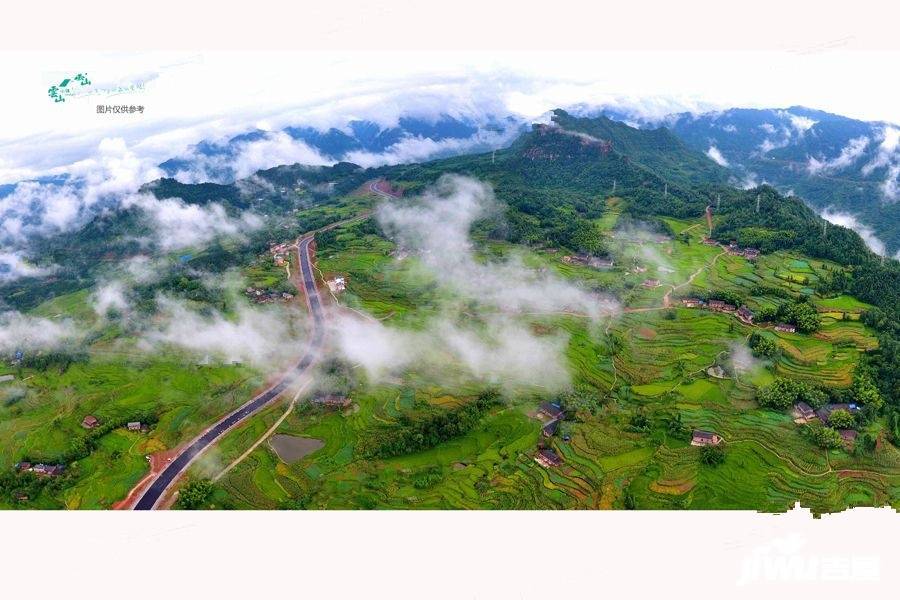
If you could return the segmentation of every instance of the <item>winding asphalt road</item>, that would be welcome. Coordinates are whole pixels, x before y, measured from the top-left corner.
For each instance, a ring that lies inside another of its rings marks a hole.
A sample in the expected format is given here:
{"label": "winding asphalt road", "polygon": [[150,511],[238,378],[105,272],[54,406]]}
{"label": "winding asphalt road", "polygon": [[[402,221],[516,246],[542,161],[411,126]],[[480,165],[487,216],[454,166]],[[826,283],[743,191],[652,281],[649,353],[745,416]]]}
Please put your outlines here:
{"label": "winding asphalt road", "polygon": [[227,432],[244,420],[266,406],[276,398],[312,365],[323,344],[324,338],[323,320],[324,314],[313,271],[310,261],[309,246],[313,239],[311,235],[300,240],[298,247],[298,257],[301,268],[302,286],[312,317],[312,335],[308,349],[301,359],[281,380],[214,424],[182,450],[158,475],[144,491],[133,506],[134,510],[150,510],[155,509],[168,490],[193,461]]}

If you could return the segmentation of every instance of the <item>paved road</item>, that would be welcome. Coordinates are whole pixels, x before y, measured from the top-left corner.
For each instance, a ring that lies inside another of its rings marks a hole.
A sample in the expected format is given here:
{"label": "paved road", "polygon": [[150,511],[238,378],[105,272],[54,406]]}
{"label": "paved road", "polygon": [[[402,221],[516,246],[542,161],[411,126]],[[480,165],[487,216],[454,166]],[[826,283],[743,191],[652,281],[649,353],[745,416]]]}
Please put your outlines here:
{"label": "paved road", "polygon": [[312,316],[312,336],[308,349],[300,361],[278,382],[217,422],[182,450],[180,454],[172,460],[143,493],[134,506],[134,510],[150,510],[155,508],[166,492],[191,463],[228,431],[245,419],[262,409],[277,397],[311,366],[324,341],[323,320],[323,310],[310,260],[309,245],[314,239],[310,236],[302,239],[298,246],[298,251],[303,288]]}

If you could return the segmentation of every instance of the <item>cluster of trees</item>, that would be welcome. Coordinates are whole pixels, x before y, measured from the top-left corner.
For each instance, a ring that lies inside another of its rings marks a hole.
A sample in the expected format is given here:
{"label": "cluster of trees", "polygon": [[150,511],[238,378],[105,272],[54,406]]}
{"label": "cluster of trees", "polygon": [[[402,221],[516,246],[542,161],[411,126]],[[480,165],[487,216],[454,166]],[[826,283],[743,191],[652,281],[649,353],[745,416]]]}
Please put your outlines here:
{"label": "cluster of trees", "polygon": [[824,425],[818,421],[814,421],[804,425],[801,432],[805,437],[815,444],[826,449],[832,449],[841,447],[843,443],[842,438],[837,430],[832,427]]}
{"label": "cluster of trees", "polygon": [[759,389],[757,393],[757,400],[760,405],[777,410],[783,410],[791,407],[798,402],[805,402],[814,408],[819,408],[829,401],[829,395],[820,388],[802,381],[778,377],[771,385]]}
{"label": "cluster of trees", "polygon": [[501,403],[501,398],[498,392],[491,390],[482,393],[474,400],[454,409],[444,410],[429,408],[421,412],[402,415],[397,424],[378,428],[362,439],[357,450],[364,458],[386,458],[424,450],[464,434],[471,430],[491,408]]}
{"label": "cluster of trees", "polygon": [[780,349],[776,341],[755,330],[750,336],[748,340],[748,344],[754,356],[765,358],[773,358],[779,354]]}
{"label": "cluster of trees", "polygon": [[707,445],[700,448],[700,462],[706,465],[715,467],[723,463],[725,459],[725,449],[720,445]]}
{"label": "cluster of trees", "polygon": [[[798,402],[805,402],[814,408],[818,408],[829,402],[841,402],[854,403],[864,407],[863,415],[864,419],[871,419],[884,404],[884,399],[866,366],[862,364],[855,369],[853,383],[849,389],[845,390],[831,388],[827,389],[802,381],[779,377],[770,385],[759,389],[757,393],[757,400],[760,405],[777,410],[783,410],[789,408]],[[832,411],[832,416],[841,411]]]}
{"label": "cluster of trees", "polygon": [[22,357],[19,359],[18,366],[31,369],[44,370],[55,367],[63,374],[72,364],[88,362],[88,353],[83,348],[72,348],[70,349],[61,349],[36,352],[23,352]]}
{"label": "cluster of trees", "polygon": [[30,472],[18,472],[11,469],[5,469],[0,474],[0,496],[7,502],[12,504],[26,499],[33,500],[45,491],[50,494],[60,491],[66,487],[68,473],[55,477],[42,477]]}
{"label": "cluster of trees", "polygon": [[804,297],[781,305],[777,308],[763,307],[757,311],[756,318],[757,322],[776,321],[794,324],[800,332],[811,333],[821,328],[821,318],[816,308],[809,299]]}
{"label": "cluster of trees", "polygon": [[215,487],[210,479],[194,479],[189,481],[179,489],[178,493],[177,508],[187,510],[194,510],[206,508],[212,495]]}

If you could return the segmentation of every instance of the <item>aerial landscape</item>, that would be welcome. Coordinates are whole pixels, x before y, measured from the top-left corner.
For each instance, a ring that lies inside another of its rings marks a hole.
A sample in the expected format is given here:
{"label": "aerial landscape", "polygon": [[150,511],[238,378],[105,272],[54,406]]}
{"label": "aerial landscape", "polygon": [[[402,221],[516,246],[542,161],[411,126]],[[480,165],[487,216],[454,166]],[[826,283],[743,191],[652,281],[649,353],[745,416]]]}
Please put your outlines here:
{"label": "aerial landscape", "polygon": [[50,1],[5,5],[0,59],[0,563],[6,568],[0,590],[9,598],[517,600],[616,598],[838,599],[888,596],[900,586],[900,297],[900,4],[871,0],[848,3],[635,0],[627,3],[358,0],[319,2],[172,0],[120,5]]}
{"label": "aerial landscape", "polygon": [[[0,286],[0,509],[737,509],[779,513],[798,503],[820,515],[859,506],[900,506],[900,274],[897,205],[898,149],[897,125],[858,121],[803,107],[725,111],[640,120],[621,109],[574,106],[531,120],[501,114],[478,119],[459,114],[402,117],[392,127],[352,118],[342,127],[295,126],[202,142],[158,164],[146,181],[105,184],[73,172],[0,186],[4,244]],[[322,162],[243,160],[257,148],[282,142],[300,144]],[[106,141],[110,162],[128,162],[128,150]],[[64,201],[88,198],[70,217],[59,214]],[[428,141],[430,150],[410,157],[403,148]],[[860,202],[845,200],[852,187]]]}

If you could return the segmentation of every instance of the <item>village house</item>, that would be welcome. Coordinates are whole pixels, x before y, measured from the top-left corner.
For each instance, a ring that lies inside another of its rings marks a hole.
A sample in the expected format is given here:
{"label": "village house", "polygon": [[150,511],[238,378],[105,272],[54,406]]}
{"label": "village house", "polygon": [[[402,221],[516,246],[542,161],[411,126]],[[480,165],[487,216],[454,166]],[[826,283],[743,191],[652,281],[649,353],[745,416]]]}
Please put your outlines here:
{"label": "village house", "polygon": [[20,472],[29,471],[32,467],[32,463],[25,461],[23,461],[15,464],[15,469]]}
{"label": "village house", "polygon": [[560,405],[555,403],[545,402],[540,405],[538,412],[551,420],[559,420],[563,418],[565,414]]}
{"label": "village house", "polygon": [[647,268],[643,266],[637,265],[639,266],[635,266],[633,270],[635,274],[636,273],[641,274],[647,272]]}
{"label": "village house", "polygon": [[708,309],[715,311],[722,311],[725,306],[725,302],[720,300],[710,300],[708,303]]}
{"label": "village house", "polygon": [[710,376],[714,378],[721,379],[727,379],[728,375],[721,365],[716,364],[707,368],[706,372]]}
{"label": "village house", "polygon": [[139,431],[143,428],[140,422],[128,422],[126,426],[127,430],[132,431]]}
{"label": "village house", "polygon": [[775,326],[775,330],[781,332],[792,333],[796,333],[796,327],[793,325],[780,323]]}
{"label": "village house", "polygon": [[3,374],[5,375],[0,375],[0,383],[14,380],[15,376],[11,374]]}
{"label": "village house", "polygon": [[642,283],[643,287],[648,288],[654,288],[659,287],[660,283],[661,282],[657,279],[647,279]]}
{"label": "village house", "polygon": [[794,405],[792,412],[792,415],[796,424],[806,424],[818,418],[814,410],[811,406],[804,402],[799,402]]}
{"label": "village house", "polygon": [[708,237],[704,237],[702,241],[703,244],[711,246],[715,246],[719,245],[717,241],[713,239]]}
{"label": "village house", "polygon": [[88,415],[83,418],[83,420],[81,424],[83,428],[89,429],[93,429],[99,425],[99,421],[96,417],[91,415]]}
{"label": "village house", "polygon": [[737,307],[735,305],[729,304],[724,304],[723,308],[722,306],[722,311],[728,313],[734,313],[737,311]]}
{"label": "village house", "polygon": [[312,400],[313,404],[327,408],[348,408],[351,404],[351,400],[345,396],[337,394],[323,394],[314,397]]}
{"label": "village house", "polygon": [[703,430],[693,430],[692,435],[691,445],[696,446],[718,445],[723,440],[715,433]]}
{"label": "village house", "polygon": [[552,437],[557,433],[559,424],[559,420],[554,420],[547,423],[542,429],[542,436],[546,438]]}
{"label": "village house", "polygon": [[552,449],[546,448],[540,448],[535,457],[535,461],[542,466],[546,468],[556,467],[562,464],[562,460]]}
{"label": "village house", "polygon": [[681,300],[683,306],[687,308],[695,308],[703,306],[705,303],[701,300],[697,298],[685,298]]}
{"label": "village house", "polygon": [[759,249],[751,248],[747,248],[742,251],[743,256],[749,260],[754,260],[759,257],[760,253]]}
{"label": "village house", "polygon": [[286,262],[284,257],[282,255],[276,254],[274,257],[274,262],[276,266],[284,266]]}
{"label": "village house", "polygon": [[51,477],[61,475],[64,469],[64,465],[50,465],[39,463],[28,469],[37,475]]}
{"label": "village house", "polygon": [[754,315],[747,306],[742,306],[737,310],[736,315],[738,319],[747,324],[753,324]]}
{"label": "village house", "polygon": [[335,278],[325,281],[331,293],[340,293],[346,290],[345,277],[336,277]]}
{"label": "village house", "polygon": [[858,412],[859,408],[856,404],[840,403],[834,404],[827,404],[815,411],[816,416],[824,423],[827,423],[832,413],[837,410],[844,410],[852,414]]}
{"label": "village house", "polygon": [[845,445],[848,450],[852,450],[856,440],[857,436],[857,431],[850,429],[840,429],[838,431]]}

